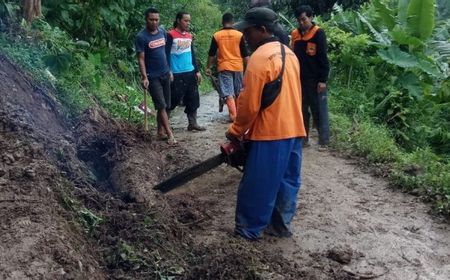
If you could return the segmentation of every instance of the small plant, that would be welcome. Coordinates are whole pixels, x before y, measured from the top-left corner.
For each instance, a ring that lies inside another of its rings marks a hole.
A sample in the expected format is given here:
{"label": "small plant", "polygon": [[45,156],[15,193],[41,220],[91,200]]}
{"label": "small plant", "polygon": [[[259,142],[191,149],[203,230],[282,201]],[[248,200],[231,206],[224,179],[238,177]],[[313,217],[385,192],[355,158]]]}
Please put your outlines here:
{"label": "small plant", "polygon": [[58,190],[60,194],[62,201],[63,206],[74,214],[77,220],[84,232],[90,234],[103,222],[103,218],[97,215],[92,211],[84,207],[74,196],[72,192],[71,187],[68,182],[63,183],[65,184],[60,185],[60,189]]}
{"label": "small plant", "polygon": [[78,210],[77,211],[78,218],[86,233],[91,233],[103,222],[102,218],[96,215],[90,210],[86,208],[82,208]]}

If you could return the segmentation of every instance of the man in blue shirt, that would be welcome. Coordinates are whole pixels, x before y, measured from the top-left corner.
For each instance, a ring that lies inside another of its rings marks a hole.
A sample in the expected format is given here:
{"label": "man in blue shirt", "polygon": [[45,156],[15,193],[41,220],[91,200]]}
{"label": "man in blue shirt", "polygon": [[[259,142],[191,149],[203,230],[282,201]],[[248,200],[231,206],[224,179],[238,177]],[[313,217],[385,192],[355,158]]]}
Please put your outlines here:
{"label": "man in blue shirt", "polygon": [[175,144],[176,142],[172,131],[170,125],[167,112],[171,106],[170,75],[170,71],[166,54],[165,49],[167,38],[167,32],[159,26],[160,15],[158,11],[152,7],[145,11],[146,28],[139,32],[137,36],[135,46],[138,59],[142,85],[150,94],[157,112],[157,126],[159,139],[167,139],[169,144]]}

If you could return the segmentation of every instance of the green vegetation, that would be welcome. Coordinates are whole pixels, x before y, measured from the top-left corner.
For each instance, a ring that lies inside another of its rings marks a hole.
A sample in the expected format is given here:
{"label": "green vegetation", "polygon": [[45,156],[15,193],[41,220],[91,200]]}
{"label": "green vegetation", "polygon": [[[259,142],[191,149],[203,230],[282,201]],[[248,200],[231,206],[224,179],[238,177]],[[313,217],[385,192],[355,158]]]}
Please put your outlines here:
{"label": "green vegetation", "polygon": [[71,211],[74,215],[76,220],[81,227],[84,232],[88,234],[92,234],[99,225],[104,222],[104,219],[82,205],[82,203],[75,197],[73,189],[69,182],[63,180],[59,186],[60,188],[57,190],[63,205],[66,209]]}
{"label": "green vegetation", "polygon": [[[216,5],[211,4],[209,0],[196,1],[188,6],[186,1],[141,1],[76,1],[44,1],[43,6],[44,16],[29,25],[17,15],[20,8],[19,1],[2,1],[0,3],[0,29],[7,31],[0,34],[0,50],[22,65],[26,69],[33,73],[38,80],[57,89],[59,99],[68,110],[68,115],[73,118],[78,116],[83,110],[94,104],[98,104],[108,110],[113,116],[135,122],[141,122],[142,118],[133,108],[143,100],[143,91],[140,87],[137,63],[134,51],[134,41],[136,33],[145,26],[144,11],[151,5],[157,7],[161,12],[162,25],[167,29],[171,28],[176,12],[184,10],[192,14],[192,31],[196,43],[200,66],[205,65],[206,55],[212,33],[220,26],[220,12]],[[205,81],[200,87],[204,92],[212,87]]]}
{"label": "green vegetation", "polygon": [[331,101],[332,123],[336,148],[350,149],[374,163],[388,163],[391,167],[390,175],[394,183],[405,189],[425,196],[436,202],[436,210],[445,214],[450,214],[450,97],[449,83],[450,43],[448,33],[450,22],[442,18],[435,8],[435,0],[390,1],[375,0],[364,6],[358,11],[345,11],[337,7],[328,22],[321,24],[326,28],[329,41],[330,59],[333,66],[331,91],[332,95]]}

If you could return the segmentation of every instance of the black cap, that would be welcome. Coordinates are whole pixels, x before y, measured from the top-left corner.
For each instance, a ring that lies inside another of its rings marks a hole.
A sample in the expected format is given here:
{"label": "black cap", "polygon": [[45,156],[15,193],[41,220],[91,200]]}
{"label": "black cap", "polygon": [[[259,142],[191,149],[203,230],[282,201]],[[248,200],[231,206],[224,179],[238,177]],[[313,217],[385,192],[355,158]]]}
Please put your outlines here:
{"label": "black cap", "polygon": [[234,25],[234,28],[242,31],[249,27],[256,26],[263,26],[272,25],[277,22],[277,14],[272,10],[268,8],[262,7],[254,7],[256,8],[249,9],[246,13],[244,17],[244,20],[239,22]]}

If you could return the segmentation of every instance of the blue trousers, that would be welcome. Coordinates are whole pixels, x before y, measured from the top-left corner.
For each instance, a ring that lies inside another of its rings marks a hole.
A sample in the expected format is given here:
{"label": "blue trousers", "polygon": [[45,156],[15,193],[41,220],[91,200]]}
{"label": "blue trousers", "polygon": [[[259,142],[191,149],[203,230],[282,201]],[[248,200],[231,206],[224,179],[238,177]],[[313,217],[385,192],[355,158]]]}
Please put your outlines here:
{"label": "blue trousers", "polygon": [[220,87],[219,96],[226,99],[229,96],[236,97],[239,95],[241,88],[242,90],[243,77],[243,73],[241,72],[229,71],[222,71],[218,73],[219,85]]}
{"label": "blue trousers", "polygon": [[236,233],[248,239],[256,239],[260,237],[263,231],[268,226],[280,236],[291,236],[290,224],[295,213],[297,204],[297,195],[300,188],[301,180],[302,142],[302,138],[292,138],[290,139],[271,141],[252,141],[250,144],[249,153],[244,170],[244,174],[240,183],[237,196],[237,203],[235,219],[236,223],[235,228]]}

